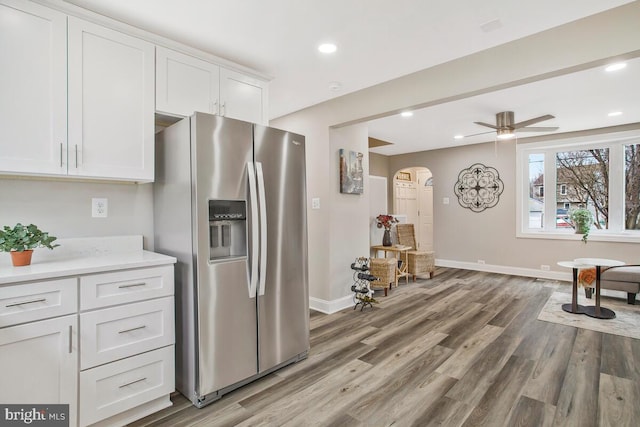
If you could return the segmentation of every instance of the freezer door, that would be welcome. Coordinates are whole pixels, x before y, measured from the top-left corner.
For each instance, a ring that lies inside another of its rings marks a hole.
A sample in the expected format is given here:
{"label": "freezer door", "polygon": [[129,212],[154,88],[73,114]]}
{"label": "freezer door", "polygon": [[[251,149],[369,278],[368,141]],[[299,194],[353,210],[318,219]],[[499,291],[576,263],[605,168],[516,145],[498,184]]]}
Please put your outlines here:
{"label": "freezer door", "polygon": [[264,282],[259,286],[258,311],[259,372],[262,372],[289,360],[309,349],[309,319],[308,296],[306,206],[305,183],[305,153],[304,136],[256,125],[254,132],[255,160],[257,169],[261,164],[264,178],[264,195],[266,206],[260,206],[266,213],[266,264],[262,254],[260,269]]}
{"label": "freezer door", "polygon": [[[196,255],[197,311],[197,388],[199,396],[203,396],[243,380],[257,373],[256,314],[256,298],[251,296],[248,267],[248,257],[233,257],[229,260],[210,260],[210,243],[209,200],[248,200],[247,164],[253,161],[252,124],[196,112],[192,119],[192,165],[195,219],[194,251]],[[252,222],[248,217],[247,225]]]}

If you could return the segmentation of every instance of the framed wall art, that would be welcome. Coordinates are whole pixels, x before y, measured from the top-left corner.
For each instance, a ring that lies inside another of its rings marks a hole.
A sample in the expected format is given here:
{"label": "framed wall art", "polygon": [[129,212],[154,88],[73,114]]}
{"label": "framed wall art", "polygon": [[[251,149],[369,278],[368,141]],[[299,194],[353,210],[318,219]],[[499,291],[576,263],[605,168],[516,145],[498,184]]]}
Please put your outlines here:
{"label": "framed wall art", "polygon": [[344,194],[363,194],[363,153],[343,149],[339,149],[340,161],[340,192]]}
{"label": "framed wall art", "polygon": [[467,208],[477,213],[489,208],[496,206],[504,189],[504,185],[499,176],[498,172],[495,168],[476,163],[460,172],[454,188],[454,192],[458,198],[459,203],[462,207]]}

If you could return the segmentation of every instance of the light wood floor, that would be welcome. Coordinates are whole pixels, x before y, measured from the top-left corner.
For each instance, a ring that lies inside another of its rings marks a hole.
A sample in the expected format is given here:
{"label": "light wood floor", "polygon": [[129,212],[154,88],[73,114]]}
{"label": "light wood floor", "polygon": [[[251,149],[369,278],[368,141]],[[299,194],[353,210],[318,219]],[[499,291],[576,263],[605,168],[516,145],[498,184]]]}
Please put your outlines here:
{"label": "light wood floor", "polygon": [[375,296],[381,303],[363,311],[347,309],[333,315],[311,312],[311,348],[309,358],[229,394],[208,407],[197,409],[178,393],[173,396],[174,406],[138,422],[136,426],[430,426],[640,426],[640,340],[539,321],[535,319],[552,292],[558,290],[570,291],[570,285],[519,277],[451,269],[438,269],[434,278],[394,288],[387,297]]}

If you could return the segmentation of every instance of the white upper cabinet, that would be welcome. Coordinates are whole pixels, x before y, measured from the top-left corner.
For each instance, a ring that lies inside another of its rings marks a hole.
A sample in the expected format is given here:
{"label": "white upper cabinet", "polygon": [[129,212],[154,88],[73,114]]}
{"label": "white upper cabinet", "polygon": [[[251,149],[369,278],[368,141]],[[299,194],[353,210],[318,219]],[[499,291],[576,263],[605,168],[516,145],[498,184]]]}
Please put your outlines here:
{"label": "white upper cabinet", "polygon": [[220,67],[216,65],[196,58],[157,46],[156,51],[156,111],[189,116],[196,111],[209,113],[218,114],[219,84]]}
{"label": "white upper cabinet", "polygon": [[255,123],[267,125],[268,121],[266,108],[267,96],[267,86],[265,82],[237,72],[223,68],[220,68],[220,114],[224,116]]}
{"label": "white upper cabinet", "polygon": [[88,177],[146,181],[152,181],[154,169],[154,47],[151,43],[69,16],[68,28],[69,122],[68,134],[69,138],[69,174]]}
{"label": "white upper cabinet", "polygon": [[0,68],[2,75],[0,82],[0,172],[12,173],[66,174],[67,126],[66,69],[66,15],[30,2],[11,0],[0,0]]}
{"label": "white upper cabinet", "polygon": [[168,49],[156,47],[156,108],[157,112],[187,116],[196,111],[210,113],[255,123],[268,124],[267,106],[267,82],[235,71],[229,70],[212,63]]}

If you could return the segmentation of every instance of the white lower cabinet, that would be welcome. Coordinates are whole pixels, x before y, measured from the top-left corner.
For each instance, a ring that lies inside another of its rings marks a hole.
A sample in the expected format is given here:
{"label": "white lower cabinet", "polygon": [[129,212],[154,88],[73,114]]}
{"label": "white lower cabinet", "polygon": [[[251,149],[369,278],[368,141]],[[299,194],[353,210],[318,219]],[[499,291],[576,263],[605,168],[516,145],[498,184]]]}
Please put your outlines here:
{"label": "white lower cabinet", "polygon": [[174,308],[173,297],[163,298],[83,313],[80,314],[81,348],[80,368],[84,370],[99,365],[169,345],[175,342],[173,330],[174,318]]}
{"label": "white lower cabinet", "polygon": [[[174,391],[174,346],[168,346],[155,350],[84,371],[80,373],[80,425],[85,426],[115,416],[119,419],[112,424],[122,424],[140,418],[140,413],[129,414],[127,411],[149,403],[156,404],[156,399],[160,399]],[[154,412],[155,408],[151,407],[148,413]]]}
{"label": "white lower cabinet", "polygon": [[174,391],[174,310],[173,265],[158,266],[66,277],[53,280],[9,284],[0,287],[0,383],[0,402],[6,404],[69,404],[71,426],[117,426],[124,425],[171,405],[170,393]]}
{"label": "white lower cabinet", "polygon": [[2,385],[0,389],[0,401],[4,404],[69,404],[70,426],[77,425],[78,356],[77,335],[77,314],[57,318],[32,322],[0,329],[0,376]]}

